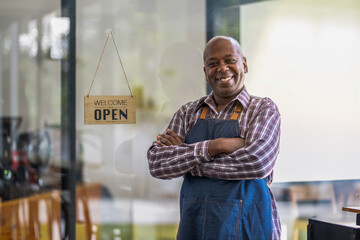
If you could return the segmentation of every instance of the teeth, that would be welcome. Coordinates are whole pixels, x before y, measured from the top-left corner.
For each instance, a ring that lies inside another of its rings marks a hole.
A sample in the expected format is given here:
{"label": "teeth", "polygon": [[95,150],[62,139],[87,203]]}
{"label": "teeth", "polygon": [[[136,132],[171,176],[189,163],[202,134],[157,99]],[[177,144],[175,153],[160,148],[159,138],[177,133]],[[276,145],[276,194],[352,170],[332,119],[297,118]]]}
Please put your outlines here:
{"label": "teeth", "polygon": [[225,82],[229,81],[232,77],[228,77],[226,78],[220,78],[219,81],[221,82]]}

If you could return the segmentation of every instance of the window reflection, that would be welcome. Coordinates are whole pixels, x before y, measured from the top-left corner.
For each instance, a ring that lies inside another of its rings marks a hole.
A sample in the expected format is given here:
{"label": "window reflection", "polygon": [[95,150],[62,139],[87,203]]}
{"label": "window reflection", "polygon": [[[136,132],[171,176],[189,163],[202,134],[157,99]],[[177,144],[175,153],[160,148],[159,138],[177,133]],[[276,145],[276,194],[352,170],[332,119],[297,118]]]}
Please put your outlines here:
{"label": "window reflection", "polygon": [[[78,91],[81,98],[86,93],[105,38],[105,30],[110,27],[114,30],[123,63],[138,103],[137,124],[133,126],[84,126],[80,114],[77,125],[81,132],[80,139],[84,146],[84,181],[100,182],[111,196],[107,200],[112,213],[122,215],[122,218],[113,217],[102,225],[107,227],[107,236],[115,236],[114,232],[119,233],[115,226],[125,227],[130,226],[134,239],[175,239],[178,217],[178,192],[181,179],[164,181],[151,178],[148,172],[146,158],[146,150],[157,134],[165,129],[170,119],[179,106],[206,94],[206,87],[202,69],[201,52],[205,44],[206,32],[205,18],[207,13],[206,2],[213,3],[216,9],[222,6],[215,1],[157,1],[153,4],[141,1],[134,5],[127,1],[89,4],[81,1],[78,16]],[[259,3],[231,6],[220,11],[220,20],[214,16],[215,25],[223,30],[216,33],[239,33],[253,74],[247,79],[249,88],[257,88],[259,94],[266,95],[267,91],[274,89],[280,89],[274,99],[281,97],[281,87],[275,82],[283,80],[276,78],[285,70],[279,66],[266,71],[258,71],[262,56],[266,57],[268,53],[263,51],[266,31],[262,31],[264,27],[272,23],[271,19],[280,19],[281,25],[289,28],[303,30],[304,37],[310,41],[308,27],[300,24],[293,28],[289,22],[281,20],[284,12],[298,9],[290,7],[297,5],[296,1],[268,1]],[[315,215],[342,218],[340,205],[354,203],[343,199],[355,199],[357,188],[348,189],[346,193],[340,194],[337,181],[331,182],[298,182],[285,179],[289,174],[285,169],[286,175],[277,173],[275,180],[283,178],[281,182],[274,183],[272,187],[277,199],[283,225],[284,239],[291,239],[299,219],[306,218],[311,213]],[[106,50],[100,70],[92,91],[97,94],[128,95],[120,67],[117,62],[115,54],[111,48]],[[329,186],[324,189],[333,189],[332,200],[319,196],[317,200],[292,201],[296,195],[293,186],[298,186],[301,193],[306,195],[306,191],[318,191],[319,187]],[[269,49],[272,50],[271,42],[282,48],[280,31],[269,32]],[[297,153],[297,149],[287,147],[292,141],[285,141],[282,152],[291,151]],[[309,3],[303,3],[315,11],[324,7],[317,4],[315,8]],[[269,68],[276,58],[272,58],[262,66]],[[280,168],[290,162],[285,159],[278,162]],[[283,12],[270,9],[283,6]],[[78,100],[78,109],[82,109],[82,101]],[[308,177],[306,173],[298,172],[303,177]],[[325,7],[333,8],[332,2]],[[283,81],[292,80],[291,75]],[[285,99],[293,99],[287,95],[284,95]],[[289,51],[282,51],[285,57]],[[351,179],[344,184],[351,185]],[[290,38],[294,35],[284,34]],[[286,33],[288,28],[281,30]],[[300,50],[294,46],[294,51]],[[297,63],[294,68],[301,66]],[[267,75],[275,76],[270,79]],[[333,211],[335,204],[337,211]]]}
{"label": "window reflection", "polygon": [[[53,17],[40,16],[35,19],[19,18],[0,28],[2,61],[1,70],[1,106],[0,110],[1,126],[1,163],[3,168],[8,168],[7,173],[12,172],[11,188],[21,184],[21,191],[16,189],[6,196],[2,196],[3,199],[12,199],[42,191],[42,188],[51,188],[43,177],[45,173],[59,156],[54,155],[53,147],[59,140],[50,134],[50,125],[60,125],[60,62],[50,62],[41,50],[39,45],[43,36],[52,37],[45,34],[44,28],[39,27],[42,23],[50,21]],[[57,182],[56,186],[60,186],[58,177]]]}
{"label": "window reflection", "polygon": [[47,39],[60,37],[50,31],[50,22],[59,17],[59,2],[49,1],[45,3],[40,1],[33,2],[30,7],[28,3],[0,1],[0,126],[0,188],[1,226],[0,239],[39,239],[40,234],[50,239],[60,239],[60,225],[61,207],[60,192],[61,180],[60,165],[56,163],[60,158],[60,152],[57,148],[60,143],[61,134],[54,133],[59,128],[61,115],[60,106],[60,62],[49,58],[44,43]]}

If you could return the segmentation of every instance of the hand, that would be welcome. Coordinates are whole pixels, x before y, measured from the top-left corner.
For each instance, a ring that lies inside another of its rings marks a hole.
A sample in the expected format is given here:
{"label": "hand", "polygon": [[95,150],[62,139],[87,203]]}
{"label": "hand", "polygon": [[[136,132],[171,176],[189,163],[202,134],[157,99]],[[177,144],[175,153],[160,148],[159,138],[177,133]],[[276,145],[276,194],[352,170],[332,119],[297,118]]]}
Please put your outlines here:
{"label": "hand", "polygon": [[167,129],[165,134],[158,134],[156,143],[157,142],[160,146],[168,146],[175,145],[179,145],[183,143],[179,136],[176,133],[169,129]]}
{"label": "hand", "polygon": [[245,146],[245,139],[241,138],[219,138],[217,139],[211,140],[209,144],[208,151],[209,155],[212,157],[222,153],[227,154],[233,153],[235,151]]}

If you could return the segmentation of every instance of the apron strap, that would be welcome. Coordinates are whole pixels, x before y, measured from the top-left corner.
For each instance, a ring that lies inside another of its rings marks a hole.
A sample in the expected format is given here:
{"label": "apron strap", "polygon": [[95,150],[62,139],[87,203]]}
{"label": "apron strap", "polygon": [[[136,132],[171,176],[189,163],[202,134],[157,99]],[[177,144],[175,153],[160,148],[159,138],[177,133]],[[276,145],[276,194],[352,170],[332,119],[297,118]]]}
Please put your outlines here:
{"label": "apron strap", "polygon": [[203,107],[200,117],[200,119],[205,119],[207,112],[209,108],[207,105]]}
{"label": "apron strap", "polygon": [[[242,110],[242,105],[238,103],[231,118],[231,120],[237,120]],[[207,113],[209,108],[207,105],[205,105],[202,110],[200,117],[200,119],[205,119]]]}
{"label": "apron strap", "polygon": [[233,114],[231,118],[231,120],[237,120],[242,110],[242,105],[239,103],[237,103],[236,109],[235,109]]}

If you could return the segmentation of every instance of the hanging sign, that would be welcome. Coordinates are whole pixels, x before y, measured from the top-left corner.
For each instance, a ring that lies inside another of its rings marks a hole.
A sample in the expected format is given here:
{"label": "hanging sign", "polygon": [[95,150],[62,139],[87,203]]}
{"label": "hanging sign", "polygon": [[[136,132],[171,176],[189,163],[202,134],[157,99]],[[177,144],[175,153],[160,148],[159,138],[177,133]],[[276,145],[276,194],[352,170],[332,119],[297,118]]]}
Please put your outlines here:
{"label": "hanging sign", "polygon": [[[107,30],[107,38],[98,63],[90,88],[89,93],[84,98],[84,120],[85,124],[131,124],[136,123],[136,103],[135,98],[133,95],[126,76],[120,57],[114,38],[112,34],[112,30]],[[123,71],[129,90],[131,95],[127,96],[90,96],[90,92],[100,65],[104,51],[110,36],[111,36]]]}
{"label": "hanging sign", "polygon": [[136,105],[135,98],[131,96],[84,96],[85,108],[85,124],[125,124],[136,123]]}

